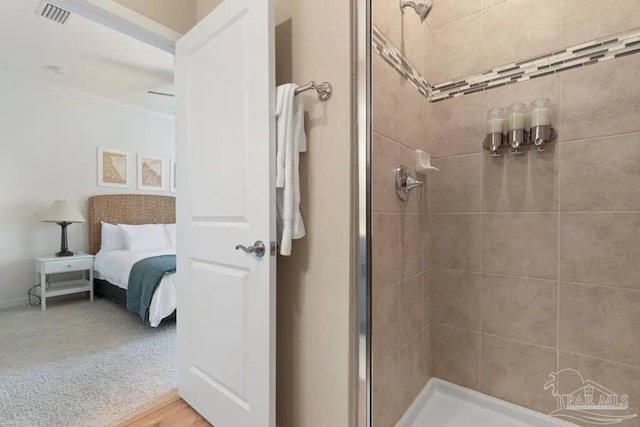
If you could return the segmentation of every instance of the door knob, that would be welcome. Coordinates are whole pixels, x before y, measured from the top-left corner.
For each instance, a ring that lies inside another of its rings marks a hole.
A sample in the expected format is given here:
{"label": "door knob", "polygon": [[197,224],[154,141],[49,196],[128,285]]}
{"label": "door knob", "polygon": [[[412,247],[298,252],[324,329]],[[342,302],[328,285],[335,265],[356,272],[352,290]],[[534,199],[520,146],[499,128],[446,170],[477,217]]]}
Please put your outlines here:
{"label": "door knob", "polygon": [[258,257],[263,257],[265,253],[265,246],[263,242],[259,240],[253,244],[253,246],[246,247],[242,245],[236,245],[235,249],[244,251],[246,253],[254,253]]}

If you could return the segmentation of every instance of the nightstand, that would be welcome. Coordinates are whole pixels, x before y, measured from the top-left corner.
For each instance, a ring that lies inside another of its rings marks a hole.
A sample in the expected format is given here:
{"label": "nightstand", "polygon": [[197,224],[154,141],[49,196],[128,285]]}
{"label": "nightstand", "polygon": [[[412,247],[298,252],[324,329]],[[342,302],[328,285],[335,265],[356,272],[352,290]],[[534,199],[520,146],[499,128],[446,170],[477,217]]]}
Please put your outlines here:
{"label": "nightstand", "polygon": [[[68,257],[40,257],[35,259],[36,283],[40,285],[38,295],[41,299],[41,310],[46,311],[46,298],[83,292],[89,292],[91,302],[94,298],[93,283],[93,273],[94,255],[79,253]],[[73,280],[61,282],[54,282],[47,290],[47,276],[50,274],[69,273],[67,272],[84,272],[82,279]]]}

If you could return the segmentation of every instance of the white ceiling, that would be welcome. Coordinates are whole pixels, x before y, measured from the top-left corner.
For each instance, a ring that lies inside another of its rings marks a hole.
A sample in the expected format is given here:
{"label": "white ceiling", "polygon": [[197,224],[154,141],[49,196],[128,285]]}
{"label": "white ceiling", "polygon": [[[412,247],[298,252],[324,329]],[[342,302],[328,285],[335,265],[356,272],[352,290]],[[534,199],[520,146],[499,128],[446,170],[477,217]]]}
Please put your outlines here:
{"label": "white ceiling", "polygon": [[[166,114],[174,114],[174,98],[148,94],[148,90],[173,93],[173,55],[165,52],[77,15],[72,14],[65,24],[58,24],[35,14],[40,0],[0,0],[0,72],[10,74],[48,84],[77,90],[150,111]],[[63,72],[57,73],[50,70],[51,66],[61,68]]]}

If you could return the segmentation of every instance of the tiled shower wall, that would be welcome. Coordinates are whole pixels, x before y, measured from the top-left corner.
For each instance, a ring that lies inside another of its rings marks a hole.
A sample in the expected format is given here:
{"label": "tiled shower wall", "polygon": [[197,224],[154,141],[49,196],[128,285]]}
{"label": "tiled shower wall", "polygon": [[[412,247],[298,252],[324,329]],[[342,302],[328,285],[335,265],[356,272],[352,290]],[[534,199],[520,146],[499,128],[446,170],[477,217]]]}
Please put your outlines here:
{"label": "tiled shower wall", "polygon": [[[428,151],[438,158],[433,163],[442,170],[428,182],[430,244],[429,255],[430,270],[425,288],[432,343],[433,375],[548,414],[557,407],[554,397],[543,388],[550,372],[565,368],[577,369],[586,377],[620,394],[630,394],[630,413],[640,413],[640,193],[640,82],[637,78],[640,54],[429,105]],[[505,107],[514,102],[529,102],[542,95],[552,100],[559,141],[544,152],[491,158],[480,146],[485,134],[485,111],[496,106]],[[640,2],[625,2],[623,8],[604,11],[589,25],[573,16],[562,25],[564,36],[575,42],[592,35],[593,27],[609,26],[611,34],[628,28],[630,13],[640,26]],[[512,2],[524,5],[527,1],[511,0],[503,3],[505,10]],[[640,426],[637,418],[625,425]],[[516,14],[502,16],[513,22]],[[578,16],[587,19],[583,10]]]}
{"label": "tiled shower wall", "polygon": [[[374,426],[392,426],[431,375],[546,413],[556,408],[555,398],[542,388],[553,371],[570,367],[615,392],[630,395],[630,413],[640,413],[640,165],[640,54],[432,104],[412,97],[410,86],[377,56],[373,54],[373,167],[374,185],[373,250],[373,398]],[[374,22],[432,83],[479,71],[473,67],[498,66],[484,56],[512,52],[499,60],[507,62],[536,56],[551,36],[550,50],[640,26],[640,2],[577,0],[436,1],[422,34],[406,18],[420,22],[411,10],[398,20],[397,1],[374,0]],[[492,158],[480,147],[485,134],[485,111],[492,107],[532,101],[540,95],[552,99],[559,141],[544,152]],[[404,204],[395,197],[392,171],[400,161],[412,167],[411,147],[431,152],[441,172],[426,177],[428,191]],[[406,272],[407,257],[417,245],[417,234],[423,239],[423,299],[418,298],[419,284],[409,284],[417,267]],[[554,11],[553,22],[523,36],[508,30],[509,22],[529,22],[517,28],[536,27],[534,17],[546,16],[544,10],[533,12],[534,4]],[[489,13],[498,15],[506,27],[488,35]],[[421,334],[423,355],[417,354],[418,309],[421,303],[424,311]],[[469,43],[480,57],[475,66],[466,65]],[[438,44],[432,44],[438,30],[450,32]],[[515,50],[508,38],[524,37]],[[619,425],[640,426],[638,418]],[[424,51],[413,47],[422,42]]]}
{"label": "tiled shower wall", "polygon": [[[429,255],[430,270],[426,287],[432,344],[433,375],[548,414],[556,407],[555,398],[543,388],[550,372],[565,368],[578,369],[584,376],[620,394],[629,394],[633,413],[640,413],[640,183],[640,83],[637,78],[640,54],[521,83],[430,105],[429,150],[438,156],[434,163],[441,171],[428,182],[430,244]],[[553,100],[559,142],[544,152],[490,158],[480,145],[485,133],[484,112],[494,106],[506,106],[515,101],[529,101],[543,95]],[[637,419],[627,425],[639,426]]]}
{"label": "tiled shower wall", "polygon": [[[638,1],[632,0],[433,0],[434,7],[425,23],[428,28],[423,41],[427,53],[422,67],[428,80],[433,84],[479,72],[553,51],[630,29],[640,25],[638,14]],[[398,4],[392,0],[378,0],[390,8]]]}
{"label": "tiled shower wall", "polygon": [[[373,196],[372,237],[373,254],[372,347],[373,423],[375,427],[392,427],[410,405],[431,376],[431,357],[429,324],[425,309],[424,281],[426,276],[426,191],[414,191],[407,202],[402,202],[396,195],[394,170],[404,163],[415,177],[415,149],[426,150],[426,111],[430,102],[413,86],[377,55],[372,55],[372,92],[373,144],[372,150]],[[400,13],[397,1],[375,0],[372,11],[374,23],[383,27],[397,48],[417,66],[424,63],[424,40],[427,28],[413,15]]]}
{"label": "tiled shower wall", "polygon": [[402,202],[395,193],[394,169],[403,164],[409,166],[414,177],[414,149],[426,149],[424,114],[428,101],[418,91],[378,57],[373,57],[373,215],[372,219],[373,269],[373,346],[372,353],[374,426],[386,427],[393,426],[424,386],[430,376],[430,344],[429,327],[424,307],[425,250],[426,192],[415,191],[407,202]]}

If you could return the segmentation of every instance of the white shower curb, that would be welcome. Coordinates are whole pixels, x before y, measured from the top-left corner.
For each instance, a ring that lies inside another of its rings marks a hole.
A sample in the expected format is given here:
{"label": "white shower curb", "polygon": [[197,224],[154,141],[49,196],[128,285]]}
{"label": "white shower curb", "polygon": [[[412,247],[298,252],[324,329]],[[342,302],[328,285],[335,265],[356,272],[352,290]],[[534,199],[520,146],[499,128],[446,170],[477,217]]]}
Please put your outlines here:
{"label": "white shower curb", "polygon": [[[478,427],[482,426],[501,427],[551,427],[558,426],[567,427],[576,425],[484,394],[437,378],[431,378],[398,422],[395,427]],[[479,413],[486,414],[488,418],[487,420],[477,418]],[[455,419],[446,415],[455,413]],[[437,405],[433,402],[437,399],[440,401]],[[429,402],[433,403],[430,408]]]}

